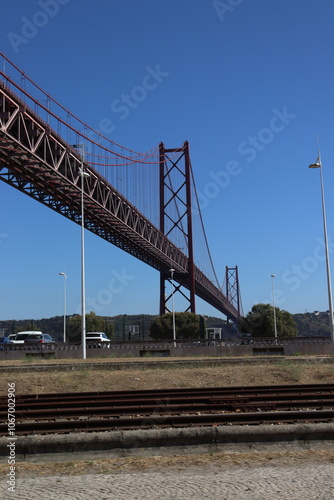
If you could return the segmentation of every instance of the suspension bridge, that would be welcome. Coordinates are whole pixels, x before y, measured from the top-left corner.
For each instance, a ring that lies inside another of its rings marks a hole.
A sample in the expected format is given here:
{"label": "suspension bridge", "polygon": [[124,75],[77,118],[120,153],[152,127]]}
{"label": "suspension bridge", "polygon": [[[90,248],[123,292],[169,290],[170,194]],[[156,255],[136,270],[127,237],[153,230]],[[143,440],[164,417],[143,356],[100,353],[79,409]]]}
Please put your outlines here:
{"label": "suspension bridge", "polygon": [[[189,312],[196,312],[195,297],[199,297],[225,315],[227,319],[237,323],[242,314],[239,289],[238,269],[226,267],[225,280],[226,290],[220,285],[213,265],[196,191],[188,143],[176,148],[166,148],[163,143],[144,153],[135,152],[108,139],[75,116],[36,84],[4,55],[0,54],[2,61],[0,75],[0,179],[10,185],[78,224],[82,222],[82,203],[85,208],[84,224],[85,228],[152,267],[160,273],[160,315],[168,311],[169,298],[176,293],[180,293],[186,298]],[[172,283],[171,295],[166,296],[166,282]]]}

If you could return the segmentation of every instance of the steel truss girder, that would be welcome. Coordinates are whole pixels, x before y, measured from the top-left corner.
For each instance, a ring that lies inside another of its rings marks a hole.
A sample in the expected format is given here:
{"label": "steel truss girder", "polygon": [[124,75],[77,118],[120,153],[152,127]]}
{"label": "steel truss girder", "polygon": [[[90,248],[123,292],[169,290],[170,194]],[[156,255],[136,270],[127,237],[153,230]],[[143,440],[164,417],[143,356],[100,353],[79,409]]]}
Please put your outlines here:
{"label": "steel truss girder", "polygon": [[[0,84],[0,179],[78,224],[81,224],[81,180],[80,169],[82,160],[78,152],[61,138],[14,94],[8,88]],[[189,288],[191,284],[188,278],[188,257],[180,250],[158,229],[132,205],[104,178],[87,162],[83,166],[90,176],[84,178],[85,227],[92,232],[163,273],[167,274],[172,264],[175,271],[175,280]],[[195,268],[196,294],[233,319],[236,315],[236,311],[217,288],[213,285],[199,269]]]}

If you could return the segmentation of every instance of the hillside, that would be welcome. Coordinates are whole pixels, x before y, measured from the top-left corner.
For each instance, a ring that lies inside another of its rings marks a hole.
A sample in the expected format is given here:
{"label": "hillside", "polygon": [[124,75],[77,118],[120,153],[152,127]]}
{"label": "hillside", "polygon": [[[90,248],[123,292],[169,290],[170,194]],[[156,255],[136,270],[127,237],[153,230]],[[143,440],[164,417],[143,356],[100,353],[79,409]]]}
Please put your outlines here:
{"label": "hillside", "polygon": [[[111,317],[99,317],[101,320],[101,329],[107,333],[112,335],[113,339],[122,341],[131,340],[150,340],[150,326],[157,316],[141,314],[142,315],[119,315]],[[21,331],[28,330],[39,330],[50,334],[57,340],[62,340],[63,332],[63,316],[56,316],[49,318],[44,318],[36,320],[26,319],[28,320],[12,320],[0,321],[0,333],[7,335]],[[223,328],[224,336],[228,336],[226,321],[217,317],[205,317],[206,328]],[[75,318],[79,319],[79,315],[69,315],[67,318],[67,326]],[[87,332],[90,329],[89,322],[87,322]]]}
{"label": "hillside", "polygon": [[[142,314],[140,315],[121,315],[110,317],[100,317],[103,330],[108,333],[113,332],[113,339],[122,341],[129,340],[149,340],[150,326],[156,317],[155,315],[150,315]],[[45,318],[37,320],[12,320],[0,321],[0,332],[6,335],[24,330],[40,330],[51,335],[57,340],[62,340],[63,330],[63,316],[57,316],[50,318]],[[330,336],[329,311],[321,312],[317,312],[309,313],[294,314],[293,317],[296,322],[299,336]],[[209,316],[205,318],[205,323],[207,328],[222,328],[224,338],[235,336],[236,332],[232,330],[228,330],[226,321],[221,318]],[[67,317],[69,322],[78,315],[72,315]],[[87,324],[87,331],[89,331],[89,324]]]}
{"label": "hillside", "polygon": [[293,317],[297,325],[298,331],[299,336],[330,336],[330,322],[329,311],[322,312],[316,311],[312,313],[295,314]]}

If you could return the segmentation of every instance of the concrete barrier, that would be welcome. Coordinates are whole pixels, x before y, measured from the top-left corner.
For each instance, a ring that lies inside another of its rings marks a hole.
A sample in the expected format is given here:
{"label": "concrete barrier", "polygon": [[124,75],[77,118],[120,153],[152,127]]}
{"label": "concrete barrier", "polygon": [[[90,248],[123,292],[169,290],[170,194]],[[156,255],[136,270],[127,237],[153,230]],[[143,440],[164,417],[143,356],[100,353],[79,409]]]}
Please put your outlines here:
{"label": "concrete barrier", "polygon": [[[66,453],[66,459],[81,458],[83,453],[97,457],[114,458],[131,455],[136,456],[226,452],[237,451],[254,451],[300,449],[318,448],[317,449],[333,448],[334,438],[334,423],[320,423],[318,424],[292,424],[251,426],[245,425],[200,427],[168,429],[149,429],[125,431],[115,431],[84,433],[75,433],[55,435],[39,435],[17,436],[15,443],[16,460],[31,462],[43,460],[48,461],[60,460]],[[0,437],[0,463],[7,463],[8,451],[8,437]]]}
{"label": "concrete barrier", "polygon": [[[229,339],[214,341],[178,341],[174,348],[173,342],[166,341],[120,342],[111,342],[110,347],[104,346],[100,347],[92,345],[87,348],[86,353],[87,358],[155,357],[184,357],[205,356],[219,357],[265,355],[331,355],[331,349],[330,338],[302,338],[280,339],[276,341],[272,339],[259,339],[246,343],[239,339]],[[0,353],[0,360],[11,360],[31,358],[36,359],[82,359],[82,349],[80,344],[60,344],[42,346],[44,347],[17,345],[4,346]]]}

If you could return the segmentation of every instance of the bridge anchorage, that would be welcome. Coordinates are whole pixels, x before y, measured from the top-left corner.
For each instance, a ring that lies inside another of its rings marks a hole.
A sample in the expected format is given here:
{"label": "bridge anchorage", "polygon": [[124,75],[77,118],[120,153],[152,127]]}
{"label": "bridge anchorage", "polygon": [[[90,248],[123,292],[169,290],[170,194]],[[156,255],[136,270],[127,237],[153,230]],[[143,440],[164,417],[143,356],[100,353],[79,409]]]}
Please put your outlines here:
{"label": "bridge anchorage", "polygon": [[[225,315],[230,321],[237,323],[240,316],[238,273],[227,275],[230,283],[225,296],[217,280],[209,253],[214,280],[201,270],[195,258],[193,227],[194,217],[199,214],[203,235],[201,239],[209,251],[198,203],[195,211],[196,194],[190,159],[188,142],[175,149],[166,149],[163,143],[145,153],[137,153],[121,146],[100,134],[76,117],[46,93],[4,55],[0,54],[5,69],[0,72],[0,180],[15,188],[76,223],[81,225],[81,179],[80,170],[82,166],[89,176],[84,178],[83,192],[85,208],[85,228],[156,269],[160,274],[160,315],[168,311],[168,301],[171,296],[166,297],[166,282],[172,286],[172,294],[180,293],[187,302],[186,311],[195,312],[195,296],[199,297]],[[83,144],[85,152],[84,166],[80,154],[71,144]]]}

